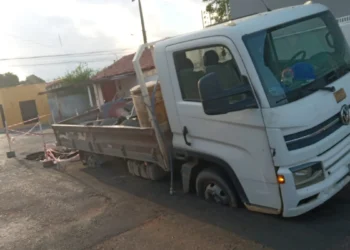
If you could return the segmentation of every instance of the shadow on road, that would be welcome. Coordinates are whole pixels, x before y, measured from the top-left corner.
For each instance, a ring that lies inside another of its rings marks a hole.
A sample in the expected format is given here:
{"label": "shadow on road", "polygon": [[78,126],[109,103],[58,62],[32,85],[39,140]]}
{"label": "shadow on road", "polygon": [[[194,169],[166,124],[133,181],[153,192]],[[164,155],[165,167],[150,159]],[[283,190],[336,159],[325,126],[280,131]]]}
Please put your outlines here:
{"label": "shadow on road", "polygon": [[175,186],[175,196],[169,196],[169,181],[154,182],[130,176],[127,171],[124,163],[119,162],[97,169],[85,168],[83,171],[95,177],[100,181],[113,187],[143,198],[181,213],[201,221],[215,225],[243,237],[257,242],[271,248],[278,249],[349,249],[345,245],[350,233],[349,225],[350,217],[350,188],[349,186],[324,205],[300,217],[287,219],[276,216],[267,215],[250,212],[243,208],[234,209],[222,207],[202,201],[193,194],[184,194],[181,189],[180,177],[176,177]]}

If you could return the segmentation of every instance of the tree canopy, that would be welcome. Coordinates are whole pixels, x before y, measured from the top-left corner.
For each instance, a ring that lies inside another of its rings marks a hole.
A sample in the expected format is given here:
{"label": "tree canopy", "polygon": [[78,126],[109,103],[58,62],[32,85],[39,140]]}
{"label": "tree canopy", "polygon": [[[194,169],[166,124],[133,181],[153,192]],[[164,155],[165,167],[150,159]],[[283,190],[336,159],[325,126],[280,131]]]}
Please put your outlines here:
{"label": "tree canopy", "polygon": [[25,84],[34,84],[41,83],[45,83],[45,81],[44,80],[40,78],[35,75],[29,75],[31,76],[27,76],[25,81],[22,82]]}
{"label": "tree canopy", "polygon": [[18,76],[10,72],[8,72],[4,74],[0,74],[0,87],[2,87],[15,86],[19,84],[19,80]]}
{"label": "tree canopy", "polygon": [[215,23],[219,23],[225,21],[229,19],[227,13],[229,10],[229,0],[203,0],[203,2],[207,2],[206,11],[211,14],[212,18],[214,18],[215,22]]}
{"label": "tree canopy", "polygon": [[88,67],[87,64],[83,63],[73,70],[72,71],[68,71],[61,79],[63,84],[75,84],[90,80],[92,76],[96,73],[93,69]]}
{"label": "tree canopy", "polygon": [[19,80],[18,76],[13,73],[9,72],[6,73],[2,74],[0,74],[0,88],[6,87],[10,87],[15,86],[22,84],[32,84],[43,83],[46,82],[42,79],[34,75],[27,76],[25,81],[19,81]]}

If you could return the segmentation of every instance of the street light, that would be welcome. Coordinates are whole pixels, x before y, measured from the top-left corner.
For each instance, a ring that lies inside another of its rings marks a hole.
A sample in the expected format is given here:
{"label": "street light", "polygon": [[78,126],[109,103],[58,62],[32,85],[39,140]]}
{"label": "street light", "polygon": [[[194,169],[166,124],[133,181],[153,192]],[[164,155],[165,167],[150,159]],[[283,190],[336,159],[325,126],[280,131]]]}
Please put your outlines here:
{"label": "street light", "polygon": [[[147,42],[147,39],[145,27],[144,21],[142,8],[141,1],[142,0],[138,0],[139,10],[141,22],[142,30],[144,44],[148,43]],[[136,0],[132,0],[133,3]]]}

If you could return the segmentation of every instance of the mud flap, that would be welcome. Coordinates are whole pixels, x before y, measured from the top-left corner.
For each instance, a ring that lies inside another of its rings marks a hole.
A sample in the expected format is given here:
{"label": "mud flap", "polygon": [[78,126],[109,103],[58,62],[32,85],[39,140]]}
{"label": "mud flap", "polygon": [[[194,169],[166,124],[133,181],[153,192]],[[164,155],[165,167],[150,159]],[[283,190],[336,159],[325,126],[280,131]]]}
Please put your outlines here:
{"label": "mud flap", "polygon": [[184,193],[189,193],[190,189],[191,176],[193,168],[197,166],[198,162],[196,161],[191,161],[183,164],[181,169],[182,183]]}

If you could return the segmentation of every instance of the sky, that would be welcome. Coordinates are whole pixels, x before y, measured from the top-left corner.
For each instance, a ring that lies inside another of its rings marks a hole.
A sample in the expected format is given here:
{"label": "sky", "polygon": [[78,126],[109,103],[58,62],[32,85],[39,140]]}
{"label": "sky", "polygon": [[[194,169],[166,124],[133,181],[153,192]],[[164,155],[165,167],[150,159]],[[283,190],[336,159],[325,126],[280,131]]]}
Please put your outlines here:
{"label": "sky", "polygon": [[[59,78],[68,71],[72,70],[82,62],[86,62],[88,66],[97,69],[101,69],[111,64],[123,55],[135,52],[138,46],[143,42],[137,1],[124,0],[12,0],[10,1],[1,1],[0,6],[1,11],[0,22],[1,37],[0,42],[0,74],[7,72],[12,72],[18,75],[20,80],[24,80],[26,76],[34,74],[48,81]],[[148,41],[153,41],[172,36],[197,30],[202,28],[201,10],[205,7],[201,0],[142,0],[142,4],[145,20]],[[95,54],[87,56],[78,56],[17,60],[2,60],[7,58],[30,57],[45,55],[53,55],[89,52],[94,51],[109,51],[103,54]]]}

